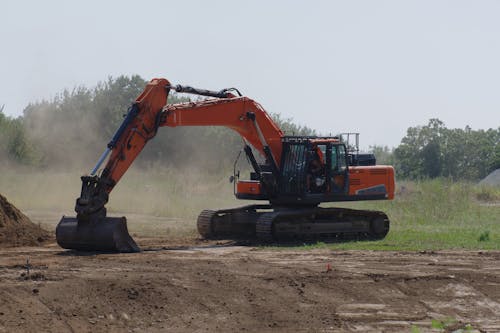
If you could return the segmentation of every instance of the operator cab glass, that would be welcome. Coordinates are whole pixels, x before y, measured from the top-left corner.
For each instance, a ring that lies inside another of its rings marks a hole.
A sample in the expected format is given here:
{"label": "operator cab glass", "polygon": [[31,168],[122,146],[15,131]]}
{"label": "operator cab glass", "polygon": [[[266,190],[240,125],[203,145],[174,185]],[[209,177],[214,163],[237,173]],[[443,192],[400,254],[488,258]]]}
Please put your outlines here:
{"label": "operator cab glass", "polygon": [[332,193],[343,193],[347,191],[347,181],[346,183],[347,175],[347,158],[346,149],[343,144],[334,144],[331,148],[331,157],[330,188]]}
{"label": "operator cab glass", "polygon": [[345,195],[348,191],[348,166],[346,148],[344,144],[330,139],[323,141],[317,140],[316,142],[312,140],[290,138],[284,142],[281,178],[279,184],[279,190],[282,194],[291,195],[305,195],[305,196],[322,194],[327,195]]}
{"label": "operator cab glass", "polygon": [[[331,195],[347,193],[347,185],[348,169],[346,149],[344,144],[336,142],[329,142],[325,143],[320,143],[312,145],[310,155],[311,157],[307,168],[306,181],[306,193],[322,193]],[[321,161],[319,168],[317,160]]]}
{"label": "operator cab glass", "polygon": [[328,187],[327,172],[328,158],[328,148],[327,144],[318,144],[311,147],[308,153],[308,165],[306,171],[306,193],[323,193],[327,191]]}

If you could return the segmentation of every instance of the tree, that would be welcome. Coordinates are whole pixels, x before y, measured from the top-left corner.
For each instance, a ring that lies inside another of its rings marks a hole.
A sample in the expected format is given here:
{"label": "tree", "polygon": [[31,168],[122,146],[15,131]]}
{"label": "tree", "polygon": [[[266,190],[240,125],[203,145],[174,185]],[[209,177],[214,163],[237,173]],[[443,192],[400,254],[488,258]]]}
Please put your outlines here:
{"label": "tree", "polygon": [[478,130],[473,130],[468,126],[463,129],[449,129],[445,127],[443,122],[437,119],[430,119],[428,125],[424,126],[410,127],[407,131],[407,135],[402,139],[401,143],[394,151],[395,164],[398,175],[404,178],[418,179],[422,178],[449,177],[456,179],[476,180],[484,177],[490,172],[500,165],[498,156],[500,136],[500,129]]}
{"label": "tree", "polygon": [[419,155],[421,156],[422,162],[422,171],[425,176],[431,178],[435,178],[441,176],[441,156],[440,145],[437,140],[432,140],[423,147]]}
{"label": "tree", "polygon": [[0,157],[2,162],[10,161],[25,164],[36,164],[37,160],[37,153],[33,145],[26,135],[21,118],[14,119],[6,116],[3,112],[4,106],[0,107]]}

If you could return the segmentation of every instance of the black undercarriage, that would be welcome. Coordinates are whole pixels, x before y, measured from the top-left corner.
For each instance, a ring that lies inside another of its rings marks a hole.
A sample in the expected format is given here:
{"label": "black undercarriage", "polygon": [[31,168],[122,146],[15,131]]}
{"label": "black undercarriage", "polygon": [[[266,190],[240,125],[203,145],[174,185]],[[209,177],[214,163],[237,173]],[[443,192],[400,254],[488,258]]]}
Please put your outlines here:
{"label": "black undercarriage", "polygon": [[299,241],[303,242],[332,241],[349,239],[368,240],[375,240],[384,238],[389,230],[389,221],[387,216],[384,212],[365,210],[357,210],[342,208],[303,207],[299,208],[282,207],[274,208],[270,205],[250,205],[237,208],[217,211],[205,210],[199,215],[197,222],[198,231],[205,239],[244,239],[265,242]]}

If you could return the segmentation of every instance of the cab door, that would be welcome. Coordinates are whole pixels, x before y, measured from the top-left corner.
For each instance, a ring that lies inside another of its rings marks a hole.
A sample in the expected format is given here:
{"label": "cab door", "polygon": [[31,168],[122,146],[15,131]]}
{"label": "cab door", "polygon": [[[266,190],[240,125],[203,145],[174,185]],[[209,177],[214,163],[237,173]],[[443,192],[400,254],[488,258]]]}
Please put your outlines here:
{"label": "cab door", "polygon": [[331,194],[344,194],[348,193],[348,168],[347,159],[346,148],[344,144],[332,144],[328,151],[330,154],[329,162],[330,166],[329,173],[330,186],[329,186]]}

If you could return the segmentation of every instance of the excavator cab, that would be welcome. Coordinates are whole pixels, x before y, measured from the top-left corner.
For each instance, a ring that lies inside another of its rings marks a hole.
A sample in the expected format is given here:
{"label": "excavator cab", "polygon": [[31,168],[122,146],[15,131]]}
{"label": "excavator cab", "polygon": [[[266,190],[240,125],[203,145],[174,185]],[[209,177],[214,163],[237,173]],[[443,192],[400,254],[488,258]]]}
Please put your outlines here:
{"label": "excavator cab", "polygon": [[[341,201],[335,198],[347,196],[349,191],[349,155],[345,144],[336,137],[311,137],[285,136],[282,141],[282,153],[279,174],[271,181],[265,180],[263,176],[268,177],[272,175],[267,164],[256,165],[254,168],[261,171],[260,175],[255,172],[251,173],[250,180],[239,180],[239,174],[235,174],[236,183],[235,194],[238,199],[269,200],[275,203],[283,204],[296,203],[305,204],[313,206],[325,201]],[[252,160],[251,154],[248,160]]]}
{"label": "excavator cab", "polygon": [[319,138],[295,137],[285,137],[283,141],[283,160],[279,188],[281,195],[306,195],[304,196],[323,194],[346,194],[348,190],[348,162],[345,145],[336,138]]}
{"label": "excavator cab", "polygon": [[[250,180],[240,180],[238,174],[235,191],[236,197],[240,199],[261,200],[267,200],[276,205],[291,205],[316,206],[322,202],[393,199],[394,193],[394,169],[389,166],[376,165],[375,159],[372,154],[360,154],[355,146],[350,145],[339,137],[312,137],[286,136],[282,139],[282,150],[280,167],[276,175],[271,172],[267,164],[261,165],[254,163],[254,169],[261,170],[260,174],[252,173]],[[252,161],[252,155],[247,153],[247,157]]]}

